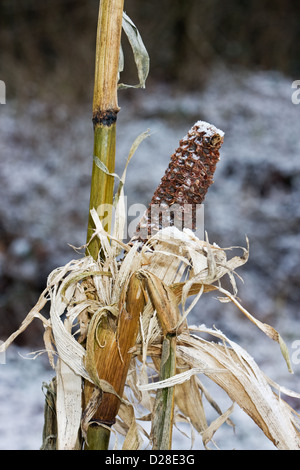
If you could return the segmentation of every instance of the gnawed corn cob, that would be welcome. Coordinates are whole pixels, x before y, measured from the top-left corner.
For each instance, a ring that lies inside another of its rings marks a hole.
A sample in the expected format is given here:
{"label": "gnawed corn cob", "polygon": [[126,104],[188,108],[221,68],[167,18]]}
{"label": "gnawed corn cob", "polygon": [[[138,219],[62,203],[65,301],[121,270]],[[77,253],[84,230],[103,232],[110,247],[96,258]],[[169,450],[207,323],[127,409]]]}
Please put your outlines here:
{"label": "gnawed corn cob", "polygon": [[224,132],[204,121],[197,121],[184,138],[180,140],[178,148],[172,156],[168,167],[158,187],[155,192],[148,208],[141,220],[131,241],[148,239],[164,226],[171,226],[180,223],[181,229],[186,228],[196,229],[196,212],[197,206],[202,204],[209,187],[213,182],[213,177],[219,157],[219,150],[223,142]]}

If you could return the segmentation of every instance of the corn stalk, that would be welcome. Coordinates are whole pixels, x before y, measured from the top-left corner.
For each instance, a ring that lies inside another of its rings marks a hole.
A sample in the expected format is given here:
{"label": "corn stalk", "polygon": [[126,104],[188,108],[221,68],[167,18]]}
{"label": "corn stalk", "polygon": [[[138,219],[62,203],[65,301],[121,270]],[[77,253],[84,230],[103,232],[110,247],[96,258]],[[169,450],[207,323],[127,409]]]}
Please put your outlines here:
{"label": "corn stalk", "polygon": [[[100,3],[97,34],[95,80],[93,103],[94,151],[90,198],[90,211],[87,234],[87,255],[91,255],[95,260],[104,256],[99,237],[92,237],[95,229],[91,211],[96,209],[104,230],[109,234],[111,233],[116,145],[116,122],[119,109],[117,95],[118,87],[127,89],[128,85],[118,84],[119,73],[122,68],[121,32],[123,27],[131,44],[138,71],[139,84],[134,87],[144,87],[146,77],[148,73],[148,56],[136,27],[123,11],[124,0],[102,0]],[[118,311],[113,316],[110,310],[102,312],[99,319],[94,315],[89,328],[94,333],[88,337],[87,347],[92,369],[95,368],[95,377],[105,381],[113,388],[114,393],[104,393],[88,381],[85,381],[84,397],[85,409],[84,428],[86,424],[86,450],[105,450],[109,444],[110,427],[114,424],[120,405],[131,356],[128,352],[135,344],[140,317],[144,304],[143,296],[137,280],[133,276],[128,285],[126,294],[120,299]],[[94,332],[91,325],[95,325]]]}
{"label": "corn stalk", "polygon": [[[170,450],[172,447],[172,436],[174,412],[174,407],[175,387],[167,387],[162,389],[157,390],[154,407],[154,416],[152,426],[152,430],[153,450]],[[170,379],[176,374],[176,336],[168,335],[163,339],[162,348],[159,381]]]}
{"label": "corn stalk", "polygon": [[[116,140],[116,122],[119,109],[117,95],[121,33],[124,0],[100,0],[96,45],[95,78],[93,102],[94,148],[94,152],[90,196],[90,210],[94,208],[98,210],[102,207],[107,208],[112,207],[113,199],[114,181],[113,174],[115,166]],[[100,248],[99,241],[97,237],[90,241],[95,228],[91,216],[89,216],[87,235],[88,253],[97,259]],[[107,214],[105,228],[110,233],[112,213]],[[102,220],[105,214],[101,214]]]}
{"label": "corn stalk", "polygon": [[[108,213],[104,211],[100,214],[102,219],[106,215],[107,222],[104,226],[105,230],[110,234],[111,226],[111,210],[113,202],[114,179],[113,174],[115,167],[116,141],[116,126],[117,114],[119,110],[117,96],[120,48],[124,0],[100,0],[96,44],[95,78],[93,102],[94,150],[90,197],[90,210],[104,208],[108,209]],[[110,431],[109,426],[93,425],[90,429],[86,448],[102,450],[108,448]],[[87,235],[87,252],[96,260],[101,249],[99,239],[96,237],[91,240],[95,227],[89,211]],[[104,328],[103,322],[96,327],[101,330],[101,336],[113,338],[113,334],[106,324]],[[89,401],[91,394],[91,384],[86,380],[85,385],[85,402]],[[95,359],[98,363],[103,355],[102,349],[98,347],[95,353]],[[102,377],[102,370],[97,373]]]}

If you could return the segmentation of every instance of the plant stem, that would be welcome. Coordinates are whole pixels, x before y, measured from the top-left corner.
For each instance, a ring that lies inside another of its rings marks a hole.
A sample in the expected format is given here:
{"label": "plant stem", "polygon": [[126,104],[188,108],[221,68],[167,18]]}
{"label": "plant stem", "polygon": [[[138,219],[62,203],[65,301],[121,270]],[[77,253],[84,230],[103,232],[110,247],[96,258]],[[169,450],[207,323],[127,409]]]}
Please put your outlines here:
{"label": "plant stem", "polygon": [[[103,163],[110,173],[114,173],[115,163],[116,133],[116,120],[119,109],[117,99],[117,90],[119,59],[122,25],[122,20],[124,0],[100,0],[99,11],[96,46],[95,80],[93,102],[94,146],[94,155]],[[109,233],[111,228],[111,211],[101,213],[101,207],[112,207],[113,200],[114,178],[106,173],[93,161],[89,210],[96,208],[104,224],[104,229]],[[96,236],[88,246],[87,253],[97,259],[100,249],[100,241]],[[87,243],[94,232],[94,224],[89,212],[87,235]]]}
{"label": "plant stem", "polygon": [[88,429],[87,436],[87,442],[85,446],[84,450],[107,450],[109,445],[110,435],[110,431],[108,427],[102,427],[101,425],[95,424],[91,424]]}
{"label": "plant stem", "polygon": [[44,450],[56,450],[57,432],[56,406],[56,378],[53,378],[51,382],[46,387],[47,392],[45,396],[44,415],[43,441],[41,449]]}
{"label": "plant stem", "polygon": [[[172,445],[172,435],[174,406],[174,395],[175,387],[166,387],[157,391],[154,408],[154,416],[152,433],[153,441],[153,450],[170,450]],[[162,350],[159,380],[165,380],[175,375],[176,369],[176,336],[167,334],[163,341]]]}
{"label": "plant stem", "polygon": [[[116,140],[116,120],[119,109],[117,99],[118,74],[124,0],[100,0],[99,9],[96,45],[95,78],[93,102],[94,148],[94,154],[107,169],[109,173],[113,173],[115,166]],[[106,173],[96,164],[94,158],[92,171],[90,197],[89,214],[87,233],[87,243],[90,242],[87,248],[86,253],[97,259],[101,248],[99,238],[95,237],[90,243],[95,227],[90,212],[94,207],[98,212],[104,206],[112,208],[113,200],[114,178]],[[99,426],[91,426],[88,433],[89,449],[94,450],[108,449],[110,434],[109,429]],[[104,229],[109,233],[111,229],[111,210],[104,224],[103,220],[105,213],[97,212],[104,225]]]}

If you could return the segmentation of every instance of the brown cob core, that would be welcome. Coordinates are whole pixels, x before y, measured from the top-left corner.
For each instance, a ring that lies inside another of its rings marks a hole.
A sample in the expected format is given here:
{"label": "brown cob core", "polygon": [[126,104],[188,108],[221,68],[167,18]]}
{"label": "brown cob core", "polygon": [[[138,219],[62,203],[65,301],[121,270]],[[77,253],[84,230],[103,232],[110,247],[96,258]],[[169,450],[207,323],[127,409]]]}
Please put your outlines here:
{"label": "brown cob core", "polygon": [[168,167],[158,187],[155,192],[148,208],[137,227],[136,232],[132,240],[145,240],[167,225],[171,226],[180,223],[181,229],[186,228],[196,229],[196,214],[197,206],[202,204],[209,187],[213,182],[213,177],[219,157],[219,150],[223,142],[224,132],[203,121],[197,121],[186,136],[179,143],[179,147],[172,156]]}

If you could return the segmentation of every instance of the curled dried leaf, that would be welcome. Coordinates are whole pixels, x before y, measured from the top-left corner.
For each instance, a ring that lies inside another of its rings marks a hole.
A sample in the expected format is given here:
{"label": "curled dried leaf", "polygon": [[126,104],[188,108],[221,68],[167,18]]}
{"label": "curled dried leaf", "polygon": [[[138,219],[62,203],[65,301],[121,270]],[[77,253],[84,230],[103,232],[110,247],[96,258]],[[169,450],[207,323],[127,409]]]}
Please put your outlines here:
{"label": "curled dried leaf", "polygon": [[182,328],[178,332],[177,328],[180,321],[180,312],[177,305],[176,298],[172,290],[166,285],[155,275],[145,270],[140,270],[137,274],[139,278],[144,280],[148,292],[153,306],[157,313],[162,329],[164,335],[171,334],[179,334]]}
{"label": "curled dried leaf", "polygon": [[[145,88],[145,84],[149,71],[149,62],[150,64],[149,56],[146,49],[141,37],[140,33],[135,25],[125,12],[123,12],[123,20],[122,25],[133,51],[134,58],[138,73],[139,83],[136,85],[131,85],[119,84],[118,89],[135,88]],[[121,70],[123,67],[123,58],[121,54],[120,60]]]}

